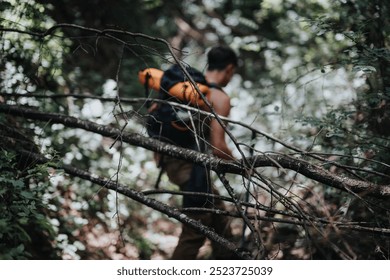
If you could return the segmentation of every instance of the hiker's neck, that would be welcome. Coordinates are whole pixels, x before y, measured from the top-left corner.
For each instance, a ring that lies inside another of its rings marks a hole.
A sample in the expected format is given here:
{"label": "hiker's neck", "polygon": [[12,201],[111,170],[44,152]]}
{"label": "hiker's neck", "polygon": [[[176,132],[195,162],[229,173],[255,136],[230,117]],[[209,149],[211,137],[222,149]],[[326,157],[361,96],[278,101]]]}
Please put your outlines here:
{"label": "hiker's neck", "polygon": [[225,75],[224,71],[215,70],[209,71],[210,70],[206,71],[205,76],[206,79],[209,84],[215,84],[218,86],[222,87],[226,85],[225,82]]}

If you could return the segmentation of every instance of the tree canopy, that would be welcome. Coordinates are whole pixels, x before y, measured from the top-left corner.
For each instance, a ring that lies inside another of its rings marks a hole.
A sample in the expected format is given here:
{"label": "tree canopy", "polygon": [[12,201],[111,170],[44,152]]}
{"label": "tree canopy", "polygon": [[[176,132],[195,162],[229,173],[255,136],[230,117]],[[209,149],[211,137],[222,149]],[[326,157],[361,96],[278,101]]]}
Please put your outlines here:
{"label": "tree canopy", "polygon": [[[177,236],[178,222],[188,224],[212,240],[234,252],[242,259],[389,259],[390,133],[389,100],[390,96],[389,3],[385,1],[335,0],[271,1],[207,0],[165,1],[155,0],[87,1],[65,0],[5,0],[0,3],[0,208],[0,259],[138,259],[169,258]],[[209,48],[219,44],[229,45],[240,55],[239,71],[225,90],[230,96],[233,107],[229,119],[182,104],[173,105],[229,123],[226,131],[237,160],[227,161],[205,154],[166,144],[147,137],[145,126],[148,103],[156,97],[138,82],[137,72],[147,67],[166,69],[170,64],[190,65],[202,71],[206,68],[205,54]],[[159,189],[154,188],[160,172],[154,163],[152,151],[196,163],[206,163],[213,172],[215,184],[221,191],[220,199],[227,201],[229,211],[217,213],[232,216],[234,233],[241,242],[228,241],[200,223],[189,218],[185,213],[214,211],[201,208],[181,208],[180,200],[183,193],[163,175]],[[198,258],[208,258],[207,247]]]}

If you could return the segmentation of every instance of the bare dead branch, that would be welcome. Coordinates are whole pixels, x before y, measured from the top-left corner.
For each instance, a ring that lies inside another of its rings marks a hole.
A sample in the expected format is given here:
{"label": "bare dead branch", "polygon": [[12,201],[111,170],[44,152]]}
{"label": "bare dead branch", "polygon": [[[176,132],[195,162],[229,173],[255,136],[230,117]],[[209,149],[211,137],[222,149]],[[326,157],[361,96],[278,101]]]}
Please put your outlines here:
{"label": "bare dead branch", "polygon": [[[333,160],[330,160],[323,156],[329,157],[334,155],[342,157],[348,157],[347,155],[325,154],[310,152],[303,150],[277,138],[265,132],[250,126],[242,122],[233,120],[227,117],[219,116],[224,122],[240,126],[246,129],[250,132],[264,137],[269,140],[282,145],[288,149],[297,152],[297,156],[301,155],[309,157],[323,162],[323,165],[330,165],[338,167],[353,175],[352,171],[358,171],[390,179],[390,175],[365,168],[342,164]],[[98,96],[94,95],[78,94],[17,94],[0,93],[0,96],[6,96],[16,98],[29,97],[41,99],[51,98],[52,99],[63,98],[92,99],[100,100],[102,102],[112,102],[116,104],[118,102],[118,98],[111,98]],[[187,105],[165,100],[148,98],[120,98],[120,102],[126,104],[143,104],[152,101],[152,102],[169,104],[171,106],[197,113],[203,116],[214,118],[214,114]],[[372,162],[381,165],[386,168],[390,168],[387,164],[370,159],[356,157],[352,157],[362,160],[366,160],[368,162]],[[248,147],[249,149],[253,150],[253,147]],[[280,164],[278,168],[283,168]],[[268,159],[272,160],[272,156]],[[279,164],[275,161],[275,165]],[[364,178],[359,179],[363,180]]]}
{"label": "bare dead branch", "polygon": [[[366,225],[362,225],[354,223],[342,222],[319,220],[311,223],[307,223],[297,220],[264,216],[250,214],[246,217],[251,220],[260,220],[265,222],[278,223],[289,224],[301,226],[314,226],[323,227],[330,224],[333,228],[337,228],[338,230],[357,231],[371,233],[380,235],[385,236],[390,236],[390,228],[370,227]],[[225,210],[213,209],[199,208],[194,207],[190,208],[183,208],[182,211],[184,212],[199,213],[211,213],[233,217],[240,218],[242,214],[235,212],[230,212]]]}
{"label": "bare dead branch", "polygon": [[[142,192],[143,194],[148,195],[162,194],[183,195],[189,195],[207,197],[214,199],[217,199],[232,203],[234,203],[234,200],[230,197],[228,197],[211,193],[204,193],[184,191],[176,191],[161,189],[154,189],[152,190],[147,190]],[[247,207],[252,208],[258,210],[264,211],[270,214],[280,215],[287,216],[293,218],[302,218],[301,216],[290,212],[277,209],[256,203],[256,204],[248,202],[242,201],[240,200],[241,205]]]}
{"label": "bare dead branch", "polygon": [[[211,169],[219,173],[229,173],[245,175],[246,170],[245,166],[239,161],[228,161],[217,158],[211,155],[202,153],[168,144],[136,133],[123,133],[117,128],[101,125],[93,122],[59,114],[40,112],[34,109],[12,105],[0,104],[0,112],[25,118],[43,121],[48,121],[52,123],[60,123],[68,127],[79,128],[115,139],[120,135],[124,143],[142,147],[149,150],[196,163],[205,164]],[[380,185],[373,183],[340,176],[332,173],[321,167],[293,156],[268,154],[270,155],[260,155],[245,159],[255,168],[262,167],[275,167],[282,166],[283,168],[293,170],[313,180],[344,191],[381,198],[386,198],[390,197],[390,185]]]}
{"label": "bare dead branch", "polygon": [[[216,233],[213,229],[203,225],[203,224],[198,221],[192,219],[182,212],[175,208],[165,204],[157,200],[147,197],[141,192],[135,190],[110,179],[101,177],[90,173],[84,170],[79,169],[73,166],[61,163],[55,163],[50,159],[38,154],[22,149],[18,149],[18,153],[24,157],[34,161],[36,163],[47,163],[51,164],[53,168],[62,170],[66,173],[72,176],[75,176],[119,193],[131,199],[169,216],[191,227],[211,240],[216,242],[228,250],[234,252],[240,259],[251,259],[247,252],[242,251],[233,243]],[[8,144],[14,145],[18,143],[8,142]]]}

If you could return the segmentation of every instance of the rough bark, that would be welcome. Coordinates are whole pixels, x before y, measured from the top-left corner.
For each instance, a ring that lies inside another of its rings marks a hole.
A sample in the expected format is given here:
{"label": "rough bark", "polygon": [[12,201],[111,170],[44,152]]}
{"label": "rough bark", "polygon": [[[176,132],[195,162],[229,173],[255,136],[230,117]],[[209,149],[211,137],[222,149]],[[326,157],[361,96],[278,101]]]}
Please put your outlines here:
{"label": "rough bark", "polygon": [[259,155],[239,161],[228,161],[217,158],[211,155],[202,153],[168,144],[136,133],[126,133],[117,128],[97,124],[93,122],[59,114],[40,112],[34,109],[12,105],[0,104],[0,112],[11,115],[41,121],[47,121],[53,123],[60,123],[68,127],[75,128],[79,128],[105,136],[114,139],[118,139],[131,145],[142,147],[149,150],[196,163],[206,164],[210,169],[220,173],[246,174],[248,163],[251,168],[266,167],[270,167],[283,168],[293,170],[307,177],[330,187],[334,187],[344,191],[370,196],[382,198],[386,198],[390,197],[390,185],[380,185],[370,182],[340,176],[330,172],[319,166],[303,160],[296,156],[282,155]]}
{"label": "rough bark", "polygon": [[[243,160],[239,161],[227,161],[212,156],[212,155],[200,153],[189,149],[185,149],[150,138],[137,133],[126,133],[117,128],[101,125],[90,121],[84,120],[69,116],[51,113],[43,113],[34,109],[12,105],[0,104],[0,112],[7,114],[40,121],[48,121],[52,123],[60,123],[68,127],[79,128],[99,134],[114,139],[118,139],[131,145],[142,147],[149,150],[196,163],[206,164],[210,169],[220,173],[246,174],[246,169]],[[251,168],[266,167],[272,167],[283,168],[293,170],[309,178],[329,186],[337,188],[344,191],[382,198],[386,198],[390,197],[390,186],[386,185],[378,185],[373,183],[340,176],[330,172],[321,167],[293,156],[283,155],[259,155],[244,160],[250,163]]]}

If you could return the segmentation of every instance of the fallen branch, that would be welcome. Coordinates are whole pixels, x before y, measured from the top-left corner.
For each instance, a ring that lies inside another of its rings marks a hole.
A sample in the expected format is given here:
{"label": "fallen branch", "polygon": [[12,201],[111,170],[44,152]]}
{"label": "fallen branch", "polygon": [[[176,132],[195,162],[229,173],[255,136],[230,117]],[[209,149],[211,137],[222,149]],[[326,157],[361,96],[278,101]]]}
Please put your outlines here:
{"label": "fallen branch", "polygon": [[[25,118],[54,123],[60,123],[68,127],[75,128],[79,128],[115,139],[119,137],[125,142],[131,145],[138,146],[156,152],[195,163],[204,164],[217,173],[230,173],[244,175],[246,171],[242,161],[228,161],[206,154],[168,144],[136,133],[124,133],[119,129],[112,127],[101,125],[90,121],[78,119],[79,118],[58,114],[40,112],[34,109],[12,105],[0,104],[0,112],[11,115],[18,116]],[[265,167],[281,167],[295,171],[311,179],[329,186],[351,193],[351,192],[380,198],[386,198],[390,197],[390,185],[380,185],[373,183],[340,176],[330,172],[321,167],[293,156],[283,155],[268,154],[255,156],[246,160],[252,168]]]}
{"label": "fallen branch", "polygon": [[[187,215],[175,208],[165,204],[157,200],[147,197],[141,192],[135,190],[106,178],[95,175],[67,164],[58,163],[51,166],[56,169],[59,169],[72,176],[75,176],[114,191],[162,213],[179,221],[191,227],[211,240],[219,244],[228,250],[234,252],[240,259],[251,259],[251,256],[247,252],[240,249],[233,243],[218,234],[211,228],[204,225],[200,222],[189,217]],[[43,156],[32,152],[21,149],[16,150],[22,156],[37,163],[50,163],[51,161]],[[8,144],[15,145],[17,142],[12,143],[8,141]]]}
{"label": "fallen branch", "polygon": [[[281,145],[292,151],[297,152],[297,156],[306,156],[321,161],[326,164],[338,167],[357,177],[352,171],[358,171],[390,179],[390,175],[366,168],[345,165],[335,161],[330,161],[328,157],[333,155],[343,157],[348,157],[347,155],[327,154],[327,157],[323,157],[324,154],[308,152],[279,139],[263,131],[250,126],[245,123],[221,116],[218,116],[221,120],[230,124],[241,126],[253,134],[259,135],[271,141]],[[105,97],[87,94],[17,94],[1,93],[0,91],[0,96],[10,97],[15,99],[22,98],[53,99],[69,98],[82,99],[91,99],[98,100],[102,102],[106,102],[117,103],[119,98]],[[215,118],[216,117],[212,113],[205,111],[183,104],[166,100],[147,98],[129,98],[121,97],[120,102],[124,104],[144,104],[147,102],[153,102],[167,104],[171,106],[199,114],[205,117]],[[355,157],[354,158],[361,160],[365,160],[382,166],[386,168],[390,168],[390,166],[382,162],[377,161],[370,159]],[[247,147],[252,150],[253,150],[253,147]]]}

